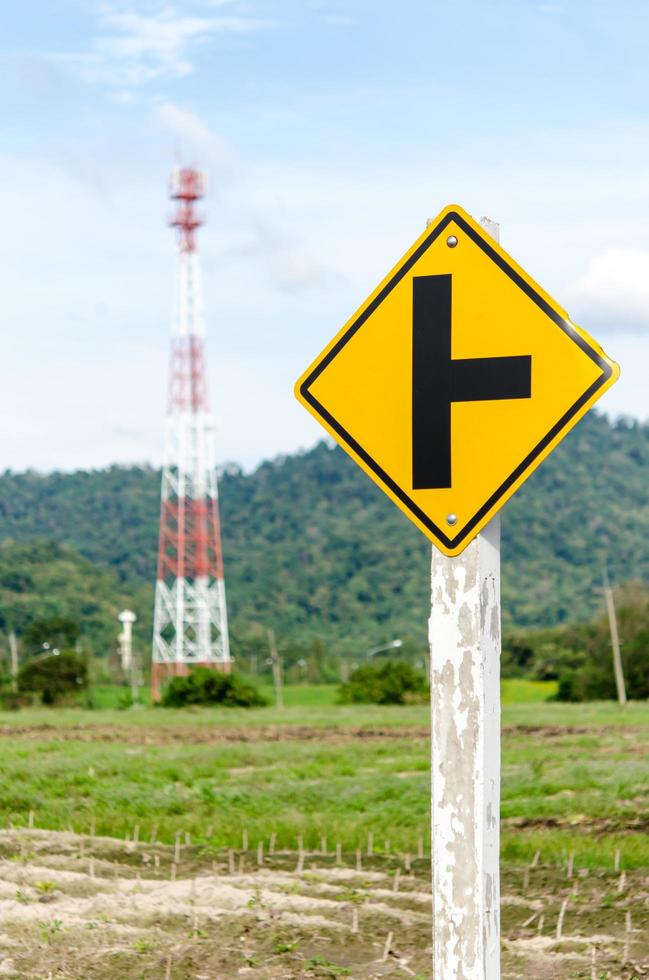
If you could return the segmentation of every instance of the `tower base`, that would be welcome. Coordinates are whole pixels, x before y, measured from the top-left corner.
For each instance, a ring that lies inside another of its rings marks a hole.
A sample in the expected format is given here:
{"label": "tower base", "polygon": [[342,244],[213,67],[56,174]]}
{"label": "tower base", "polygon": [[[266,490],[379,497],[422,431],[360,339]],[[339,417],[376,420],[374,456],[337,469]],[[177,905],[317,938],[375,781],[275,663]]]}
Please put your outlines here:
{"label": "tower base", "polygon": [[152,700],[155,704],[160,702],[162,690],[166,682],[175,676],[188,676],[191,667],[203,667],[227,674],[231,672],[232,664],[230,660],[224,661],[198,662],[190,664],[185,662],[171,662],[167,663],[153,662],[152,667],[151,680]]}

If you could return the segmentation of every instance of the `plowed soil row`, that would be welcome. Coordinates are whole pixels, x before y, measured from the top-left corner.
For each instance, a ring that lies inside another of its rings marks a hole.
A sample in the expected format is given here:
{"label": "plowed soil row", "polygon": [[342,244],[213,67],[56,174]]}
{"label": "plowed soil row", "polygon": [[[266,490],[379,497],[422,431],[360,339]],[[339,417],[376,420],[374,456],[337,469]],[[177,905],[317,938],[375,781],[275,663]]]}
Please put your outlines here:
{"label": "plowed soil row", "polygon": [[[142,727],[127,724],[116,726],[93,724],[64,726],[44,723],[35,725],[0,725],[0,737],[19,737],[32,740],[123,743],[146,745],[161,745],[177,743],[213,744],[233,742],[325,741],[329,743],[341,743],[358,739],[377,740],[388,739],[401,740],[428,739],[430,734],[429,727],[418,726],[390,727],[363,727],[272,725],[225,727],[181,725],[149,725]],[[527,735],[549,739],[610,733],[610,729],[598,727],[573,727],[512,725],[502,727],[505,735]],[[615,731],[632,739],[637,738],[637,730],[618,727]],[[640,745],[639,749],[649,751],[648,746]]]}
{"label": "plowed soil row", "polygon": [[[132,978],[215,980],[248,976],[265,980],[348,977],[354,980],[377,980],[384,977],[430,978],[431,909],[428,862],[417,862],[407,871],[395,858],[363,860],[359,870],[349,855],[338,865],[332,855],[283,853],[260,857],[256,853],[212,852],[187,846],[178,854],[170,847],[40,830],[0,831],[0,977],[69,980]],[[648,918],[649,882],[645,874],[579,873],[568,881],[565,869],[540,865],[530,869],[504,868],[502,885],[503,979],[549,980],[583,977],[631,978],[649,975],[649,940],[644,930]]]}

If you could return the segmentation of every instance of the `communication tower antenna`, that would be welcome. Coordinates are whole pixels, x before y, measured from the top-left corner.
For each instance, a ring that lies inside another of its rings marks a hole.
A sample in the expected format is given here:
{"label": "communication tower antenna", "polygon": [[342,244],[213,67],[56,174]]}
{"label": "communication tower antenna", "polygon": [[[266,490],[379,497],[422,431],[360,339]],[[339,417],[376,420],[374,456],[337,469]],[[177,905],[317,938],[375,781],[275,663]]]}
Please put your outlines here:
{"label": "communication tower antenna", "polygon": [[195,210],[196,201],[205,195],[206,177],[194,168],[179,168],[171,174],[170,197],[178,203],[170,223],[178,232],[175,281],[175,298],[162,481],[157,579],[156,583],[152,661],[152,694],[157,701],[166,678],[187,673],[191,665],[200,665],[227,672],[231,669],[214,447],[214,423],[209,409],[204,342],[205,331],[200,270],[195,235],[202,222]]}

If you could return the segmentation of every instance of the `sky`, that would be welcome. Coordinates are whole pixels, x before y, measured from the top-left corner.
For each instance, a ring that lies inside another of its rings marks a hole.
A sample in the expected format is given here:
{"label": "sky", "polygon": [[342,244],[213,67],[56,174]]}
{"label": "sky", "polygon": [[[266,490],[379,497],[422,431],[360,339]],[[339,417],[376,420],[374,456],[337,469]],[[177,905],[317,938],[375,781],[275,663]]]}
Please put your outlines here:
{"label": "sky", "polygon": [[501,222],[501,243],[622,366],[622,379],[599,403],[608,414],[647,418],[649,350],[649,60],[646,56],[649,7],[643,0],[447,0],[181,0],[176,1],[23,0],[4,13],[0,44],[0,279],[4,342],[0,368],[1,469],[66,470],[162,459],[175,237],[166,224],[172,208],[167,196],[168,173],[177,163],[194,163],[208,174],[209,192],[201,209],[208,223],[198,233],[204,279],[211,400],[217,423],[217,459],[251,468],[261,460],[314,445],[323,432],[292,397],[293,382],[443,206],[452,202]]}

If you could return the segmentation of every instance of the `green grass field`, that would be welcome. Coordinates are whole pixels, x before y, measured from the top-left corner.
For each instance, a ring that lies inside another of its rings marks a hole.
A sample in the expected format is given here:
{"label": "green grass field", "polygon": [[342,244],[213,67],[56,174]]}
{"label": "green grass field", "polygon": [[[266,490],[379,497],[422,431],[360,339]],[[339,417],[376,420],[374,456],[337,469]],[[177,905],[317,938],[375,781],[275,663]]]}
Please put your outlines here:
{"label": "green grass field", "polygon": [[[306,708],[321,707],[326,708],[337,704],[339,688],[335,685],[323,685],[301,684],[284,687],[284,701],[286,707],[302,707]],[[552,681],[539,682],[520,679],[508,679],[502,681],[501,690],[503,704],[526,703],[543,703],[556,692],[556,682]],[[119,709],[125,701],[126,693],[123,687],[102,685],[93,687],[92,698],[94,706],[100,710]],[[257,685],[269,704],[274,704],[274,692],[270,683],[261,683]],[[148,687],[140,692],[141,701],[147,706],[151,705]]]}
{"label": "green grass field", "polygon": [[[376,847],[414,853],[419,836],[427,834],[429,797],[428,712],[427,706],[389,707],[335,704],[336,688],[303,686],[285,689],[285,709],[124,710],[36,709],[0,714],[4,750],[0,767],[0,818],[22,826],[32,809],[37,827],[83,831],[96,819],[97,833],[121,837],[138,827],[142,839],[154,832],[161,841],[171,842],[179,830],[208,847],[240,846],[245,831],[251,845],[276,833],[279,847],[295,847],[298,834],[314,849],[323,835],[351,852],[373,833]],[[568,705],[543,701],[553,689],[511,680],[503,689],[502,850],[504,862],[528,862],[539,849],[545,861],[562,862],[574,850],[577,865],[611,868],[617,848],[621,850],[625,867],[649,867],[648,810],[649,705],[632,703],[622,710],[613,704]]]}

